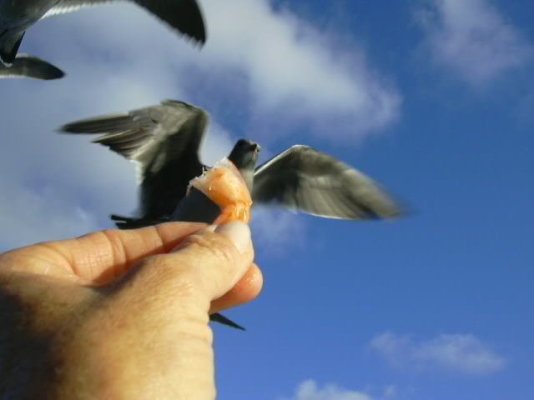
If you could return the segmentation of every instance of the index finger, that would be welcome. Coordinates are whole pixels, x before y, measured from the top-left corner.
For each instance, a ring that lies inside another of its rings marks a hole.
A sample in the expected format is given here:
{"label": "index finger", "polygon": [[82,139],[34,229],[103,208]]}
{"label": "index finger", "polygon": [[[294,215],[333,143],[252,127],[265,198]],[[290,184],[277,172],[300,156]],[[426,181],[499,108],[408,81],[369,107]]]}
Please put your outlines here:
{"label": "index finger", "polygon": [[67,240],[41,243],[5,253],[2,257],[10,259],[9,270],[65,278],[78,282],[95,285],[103,285],[110,282],[123,275],[137,262],[143,258],[148,256],[167,252],[178,245],[184,238],[206,227],[206,224],[178,222],[171,222],[133,230],[120,230],[116,229],[100,231],[88,234],[81,237]]}

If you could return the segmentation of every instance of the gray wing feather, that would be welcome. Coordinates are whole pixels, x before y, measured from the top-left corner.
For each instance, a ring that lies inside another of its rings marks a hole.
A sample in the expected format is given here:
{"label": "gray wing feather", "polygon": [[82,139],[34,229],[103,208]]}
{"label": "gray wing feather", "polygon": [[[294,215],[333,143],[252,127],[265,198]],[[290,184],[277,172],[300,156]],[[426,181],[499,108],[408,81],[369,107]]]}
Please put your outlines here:
{"label": "gray wing feather", "polygon": [[[200,43],[206,42],[206,33],[205,26],[201,10],[196,0],[131,0],[162,20],[178,31],[187,36]],[[45,14],[43,18],[59,14],[71,12],[83,7],[91,6],[110,2],[113,0],[62,0]]]}
{"label": "gray wing feather", "polygon": [[111,115],[77,121],[64,125],[61,130],[68,133],[103,134],[93,142],[106,146],[115,152],[130,160],[138,162],[141,167],[143,175],[148,172],[157,173],[157,167],[163,167],[168,161],[181,157],[184,151],[192,150],[196,157],[197,163],[201,166],[198,156],[198,149],[202,140],[208,119],[208,115],[202,110],[186,103],[172,100],[167,100],[158,105],[135,110],[128,113]]}
{"label": "gray wing feather", "polygon": [[373,181],[362,173],[330,156],[306,146],[296,145],[283,152],[258,168],[254,177],[253,200],[258,203],[275,203],[310,214],[329,218],[346,219],[358,219],[385,218],[398,216],[401,212],[399,208],[391,198]]}
{"label": "gray wing feather", "polygon": [[56,15],[61,14],[72,12],[84,7],[92,6],[107,3],[109,3],[113,0],[60,0],[56,5],[46,12],[43,18],[45,18]]}
{"label": "gray wing feather", "polygon": [[202,44],[206,42],[206,30],[201,10],[196,0],[134,0],[137,4],[145,8],[162,20],[183,34]]}
{"label": "gray wing feather", "polygon": [[6,78],[27,77],[36,79],[47,80],[57,79],[61,78],[65,75],[63,71],[51,64],[39,58],[28,55],[18,55],[13,62],[12,66],[7,67],[0,64],[0,78]]}
{"label": "gray wing feather", "polygon": [[185,193],[189,180],[201,173],[203,166],[199,159],[198,152],[208,120],[208,115],[202,110],[186,103],[167,99],[159,105],[135,110],[125,114],[119,114],[78,121],[63,126],[60,130],[70,133],[103,134],[93,142],[101,144],[128,159],[137,162],[140,168],[141,188],[141,206],[144,218],[158,218],[171,213]]}

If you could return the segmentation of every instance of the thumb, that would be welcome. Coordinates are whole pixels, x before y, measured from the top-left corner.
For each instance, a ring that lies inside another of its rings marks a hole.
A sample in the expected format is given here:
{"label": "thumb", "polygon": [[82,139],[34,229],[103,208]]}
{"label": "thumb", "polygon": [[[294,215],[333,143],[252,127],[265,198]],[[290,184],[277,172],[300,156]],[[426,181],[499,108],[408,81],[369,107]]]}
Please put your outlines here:
{"label": "thumb", "polygon": [[147,258],[131,270],[116,286],[124,295],[130,293],[137,298],[136,302],[160,302],[164,300],[166,304],[184,305],[184,301],[193,301],[208,310],[211,301],[227,293],[239,280],[251,266],[254,255],[249,226],[243,223],[237,222],[219,226],[215,228],[209,227],[187,237],[174,249],[170,253],[157,255]]}

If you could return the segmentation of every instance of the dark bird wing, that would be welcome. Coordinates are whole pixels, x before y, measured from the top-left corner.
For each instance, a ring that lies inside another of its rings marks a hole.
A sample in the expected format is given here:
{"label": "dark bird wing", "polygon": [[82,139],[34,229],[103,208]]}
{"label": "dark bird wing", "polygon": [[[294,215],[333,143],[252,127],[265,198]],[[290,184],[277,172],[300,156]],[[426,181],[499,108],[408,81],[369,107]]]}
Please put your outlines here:
{"label": "dark bird wing", "polygon": [[284,206],[314,215],[330,218],[345,219],[362,219],[394,217],[400,215],[400,210],[393,200],[369,178],[360,172],[330,156],[306,146],[297,145],[288,149],[257,168],[254,179],[253,194],[253,200],[258,203],[277,203]]}
{"label": "dark bird wing", "polygon": [[20,31],[11,32],[7,31],[2,31],[4,32],[0,32],[0,64],[8,64],[4,66],[11,66],[17,56],[18,50],[24,37],[25,31],[20,32]]}
{"label": "dark bird wing", "polygon": [[[201,10],[196,0],[132,0],[137,4],[144,8],[183,34],[202,44],[206,42],[206,30]],[[82,7],[111,2],[113,0],[60,0],[57,4],[45,14],[45,17],[68,12],[74,11]]]}
{"label": "dark bird wing", "polygon": [[190,180],[202,173],[203,167],[199,159],[198,152],[208,120],[208,115],[202,110],[186,103],[167,99],[159,105],[135,110],[125,114],[119,114],[78,121],[63,126],[61,130],[70,133],[104,134],[93,141],[108,147],[128,159],[138,163],[141,183],[141,218],[156,219],[172,213],[178,203],[184,196]]}
{"label": "dark bird wing", "polygon": [[[149,107],[122,114],[79,121],[64,125],[61,130],[70,133],[89,133],[104,134],[94,141],[106,146],[130,160],[139,162],[141,170],[141,197],[143,217],[139,218],[132,218],[120,216],[111,216],[120,229],[137,228],[160,222],[162,217],[166,217],[172,213],[184,195],[190,180],[202,173],[203,167],[198,157],[198,152],[208,120],[208,115],[202,110],[186,103],[167,99],[158,106]],[[240,330],[245,330],[242,326],[219,313],[210,315],[210,320]],[[176,191],[177,186],[180,190]]]}
{"label": "dark bird wing", "polygon": [[13,62],[12,67],[7,67],[0,64],[0,78],[19,78],[26,77],[44,80],[49,80],[62,78],[65,75],[64,72],[53,65],[39,58],[28,55],[18,55]]}
{"label": "dark bird wing", "polygon": [[176,29],[200,43],[205,43],[206,39],[206,31],[204,22],[200,8],[196,0],[135,0],[136,3],[147,9],[152,13],[169,24],[172,27]]}

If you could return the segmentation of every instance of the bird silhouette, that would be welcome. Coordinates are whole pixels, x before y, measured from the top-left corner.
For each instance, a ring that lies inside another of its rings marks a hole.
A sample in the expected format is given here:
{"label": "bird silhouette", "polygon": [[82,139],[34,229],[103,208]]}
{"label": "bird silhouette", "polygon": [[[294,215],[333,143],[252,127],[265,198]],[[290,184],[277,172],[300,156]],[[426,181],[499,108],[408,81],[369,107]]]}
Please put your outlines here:
{"label": "bird silhouette", "polygon": [[4,65],[0,63],[0,78],[21,78],[26,77],[43,80],[50,80],[62,78],[65,75],[63,71],[51,64],[39,58],[24,54],[18,54],[10,67]]}
{"label": "bird silhouette", "polygon": [[[55,15],[74,11],[84,7],[109,3],[118,0],[0,0],[0,61],[9,67],[15,61],[20,45],[27,29],[41,19]],[[203,44],[206,40],[206,32],[204,22],[200,8],[196,0],[129,0],[154,15],[174,29],[198,43]]]}

